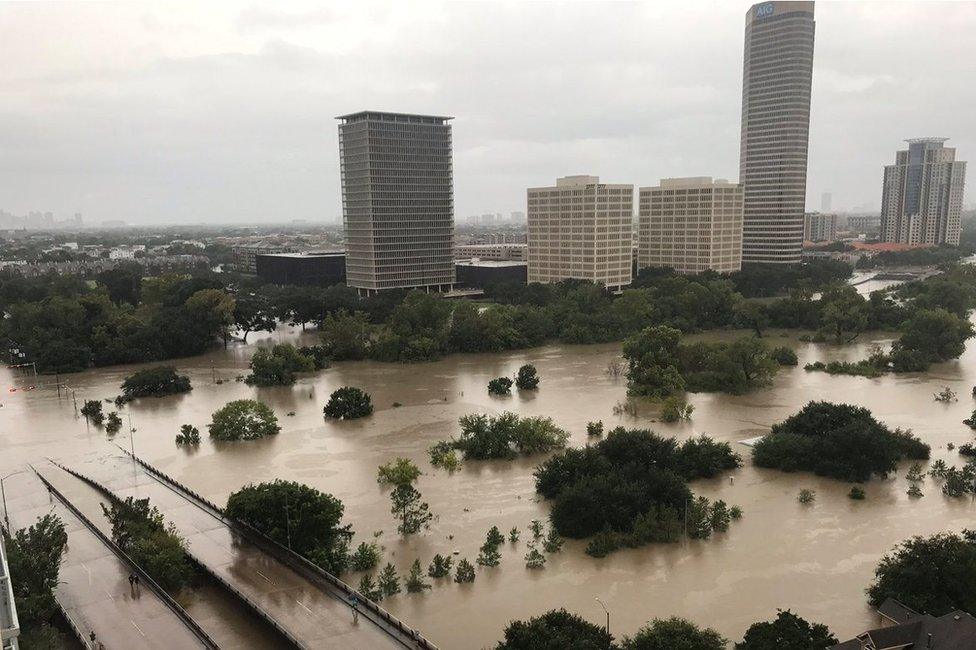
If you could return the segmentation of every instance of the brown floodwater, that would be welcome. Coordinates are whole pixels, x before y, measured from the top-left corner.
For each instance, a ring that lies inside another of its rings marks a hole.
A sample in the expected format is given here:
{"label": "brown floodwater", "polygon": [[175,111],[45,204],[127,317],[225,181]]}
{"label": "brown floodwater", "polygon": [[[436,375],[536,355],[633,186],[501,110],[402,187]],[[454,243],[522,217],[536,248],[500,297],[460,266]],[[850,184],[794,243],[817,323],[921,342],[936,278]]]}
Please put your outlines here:
{"label": "brown floodwater", "polygon": [[[473,561],[489,527],[522,529],[522,541],[503,546],[501,567],[478,568],[476,582],[464,586],[440,580],[429,593],[396,595],[382,604],[444,648],[484,648],[496,642],[507,622],[562,606],[602,625],[605,620],[598,596],[611,610],[611,632],[620,637],[655,617],[682,616],[715,628],[734,642],[753,621],[772,618],[779,607],[828,624],[841,638],[877,624],[863,592],[881,555],[905,538],[973,526],[976,506],[970,499],[947,499],[930,479],[923,484],[924,499],[908,499],[905,462],[896,476],[866,484],[867,500],[848,500],[849,484],[808,475],[753,468],[741,440],[759,435],[812,399],[860,404],[891,426],[910,428],[933,447],[932,458],[962,465],[959,456],[945,447],[974,441],[973,432],[961,422],[975,407],[970,391],[976,381],[976,346],[971,343],[962,359],[934,367],[928,373],[870,379],[804,372],[804,362],[863,357],[871,339],[844,347],[803,343],[788,337],[770,336],[770,343],[795,346],[800,366],[781,370],[771,387],[746,395],[690,394],[695,410],[690,423],[655,423],[655,408],[644,403],[637,417],[613,415],[613,406],[626,398],[625,378],[609,378],[604,369],[620,352],[620,344],[580,346],[554,345],[511,353],[451,356],[435,363],[408,365],[350,361],[300,379],[294,387],[254,388],[233,379],[243,374],[254,347],[282,340],[314,340],[314,334],[286,328],[272,335],[175,363],[192,378],[194,390],[186,395],[136,401],[130,407],[136,453],[218,503],[246,483],[282,478],[303,482],[341,498],[359,543],[378,531],[388,559],[404,573],[416,557],[426,566],[434,553],[454,553]],[[570,541],[537,572],[523,567],[530,520],[546,518],[549,506],[534,494],[532,472],[540,457],[504,462],[470,462],[454,475],[431,469],[425,451],[431,443],[457,434],[457,417],[472,412],[501,413],[550,416],[572,434],[570,445],[586,444],[586,421],[653,429],[679,439],[702,433],[731,442],[747,461],[742,469],[690,485],[695,492],[743,507],[744,519],[710,539],[620,551],[602,560],[584,555],[584,542]],[[63,461],[107,447],[110,438],[78,417],[70,401],[58,398],[49,378],[38,377],[36,391],[6,392],[36,381],[5,369],[0,371],[0,472],[6,473],[47,455]],[[182,423],[194,423],[205,435],[211,413],[229,400],[254,396],[273,407],[283,428],[280,436],[232,445],[203,442],[196,451],[177,448],[172,441]],[[376,483],[376,466],[400,455],[410,458],[426,471],[417,484],[437,518],[427,533],[402,540],[396,533],[387,492]],[[359,422],[324,421],[321,410],[331,391],[342,385],[360,386],[372,394],[376,414]],[[79,399],[114,397],[122,380],[135,366],[97,369],[68,377]],[[540,390],[501,398],[487,395],[487,380],[512,373],[526,361],[536,365],[542,379]],[[960,399],[950,405],[933,402],[933,394],[945,386],[953,387]],[[801,506],[795,496],[802,487],[817,490],[816,502]],[[113,441],[128,448],[130,437],[125,426]]]}

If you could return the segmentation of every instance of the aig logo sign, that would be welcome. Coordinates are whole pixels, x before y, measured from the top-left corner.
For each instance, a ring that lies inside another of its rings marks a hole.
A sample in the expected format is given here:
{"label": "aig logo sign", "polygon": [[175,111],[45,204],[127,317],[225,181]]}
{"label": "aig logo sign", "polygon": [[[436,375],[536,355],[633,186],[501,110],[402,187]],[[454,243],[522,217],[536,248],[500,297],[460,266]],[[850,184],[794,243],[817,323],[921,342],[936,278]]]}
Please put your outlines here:
{"label": "aig logo sign", "polygon": [[761,19],[766,18],[770,16],[774,13],[774,2],[767,2],[757,6],[755,15],[757,19]]}

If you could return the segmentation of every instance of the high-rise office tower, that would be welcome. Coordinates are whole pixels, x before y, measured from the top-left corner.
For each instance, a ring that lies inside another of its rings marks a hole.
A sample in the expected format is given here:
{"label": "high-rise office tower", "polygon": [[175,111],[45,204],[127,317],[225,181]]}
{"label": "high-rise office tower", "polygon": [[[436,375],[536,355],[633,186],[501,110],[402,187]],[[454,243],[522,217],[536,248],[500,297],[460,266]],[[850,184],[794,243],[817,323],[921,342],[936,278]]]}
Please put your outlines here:
{"label": "high-rise office tower", "polygon": [[450,290],[455,280],[453,257],[453,190],[451,117],[363,111],[339,117],[339,144],[344,226],[345,231],[347,284],[366,294],[392,288],[418,288],[437,291]]}
{"label": "high-rise office tower", "polygon": [[966,162],[955,160],[955,149],[943,146],[946,138],[919,138],[908,140],[909,149],[897,152],[895,165],[885,166],[881,215],[881,241],[914,244],[959,244],[961,231],[961,215],[964,189]]}
{"label": "high-rise office tower", "polygon": [[815,25],[813,1],[776,1],[754,4],[746,14],[739,180],[744,187],[743,263],[795,263],[800,261],[804,221],[809,125]]}
{"label": "high-rise office tower", "polygon": [[828,213],[814,212],[805,214],[804,231],[804,240],[812,242],[832,242],[836,240],[837,224],[837,215]]}
{"label": "high-rise office tower", "polygon": [[659,186],[639,188],[637,269],[648,267],[670,267],[682,273],[697,273],[709,270],[720,272],[733,272],[741,269],[742,243],[743,192],[741,185],[718,179],[714,181],[709,177],[662,179]]}
{"label": "high-rise office tower", "polygon": [[633,185],[601,184],[597,176],[571,176],[558,179],[555,186],[527,189],[528,282],[552,283],[567,279],[582,279],[601,283],[613,291],[632,283],[632,269]]}

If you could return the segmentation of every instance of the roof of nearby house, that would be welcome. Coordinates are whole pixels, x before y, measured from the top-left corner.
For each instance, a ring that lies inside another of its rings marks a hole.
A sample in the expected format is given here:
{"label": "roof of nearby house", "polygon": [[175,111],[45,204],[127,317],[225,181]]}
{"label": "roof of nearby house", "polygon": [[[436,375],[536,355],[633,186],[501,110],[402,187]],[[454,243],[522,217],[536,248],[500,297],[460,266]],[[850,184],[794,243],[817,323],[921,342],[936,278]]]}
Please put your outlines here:
{"label": "roof of nearby house", "polygon": [[905,623],[867,631],[856,638],[831,647],[830,650],[858,650],[862,648],[870,648],[878,650],[958,650],[964,648],[976,648],[976,618],[965,612],[958,610],[939,617],[926,614],[917,616]]}
{"label": "roof of nearby house", "polygon": [[889,597],[881,605],[877,611],[883,617],[895,623],[906,623],[922,615],[897,600]]}

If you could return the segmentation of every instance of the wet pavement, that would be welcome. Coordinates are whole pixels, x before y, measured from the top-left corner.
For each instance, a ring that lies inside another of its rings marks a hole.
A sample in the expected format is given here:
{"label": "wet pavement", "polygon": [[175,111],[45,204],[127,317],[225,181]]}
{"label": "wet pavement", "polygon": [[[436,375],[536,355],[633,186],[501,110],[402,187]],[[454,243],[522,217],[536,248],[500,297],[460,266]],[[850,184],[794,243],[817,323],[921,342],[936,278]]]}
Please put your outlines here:
{"label": "wet pavement", "polygon": [[404,647],[362,615],[354,623],[351,608],[331,593],[326,593],[290,568],[232,532],[228,526],[209,512],[189,501],[126,457],[118,455],[95,455],[64,464],[108,488],[119,498],[149,498],[151,504],[159,509],[166,522],[173,524],[186,541],[188,552],[220,579],[231,585],[267,614],[293,638],[310,648],[362,649]]}
{"label": "wet pavement", "polygon": [[163,650],[206,647],[175,613],[146,585],[135,587],[129,584],[130,568],[73,514],[54,497],[50,497],[43,483],[32,473],[23,473],[7,479],[4,484],[11,526],[15,530],[33,525],[38,518],[52,512],[63,521],[68,537],[68,545],[63,557],[56,597],[71,622],[86,638],[94,630],[98,642],[109,649],[138,648]]}

